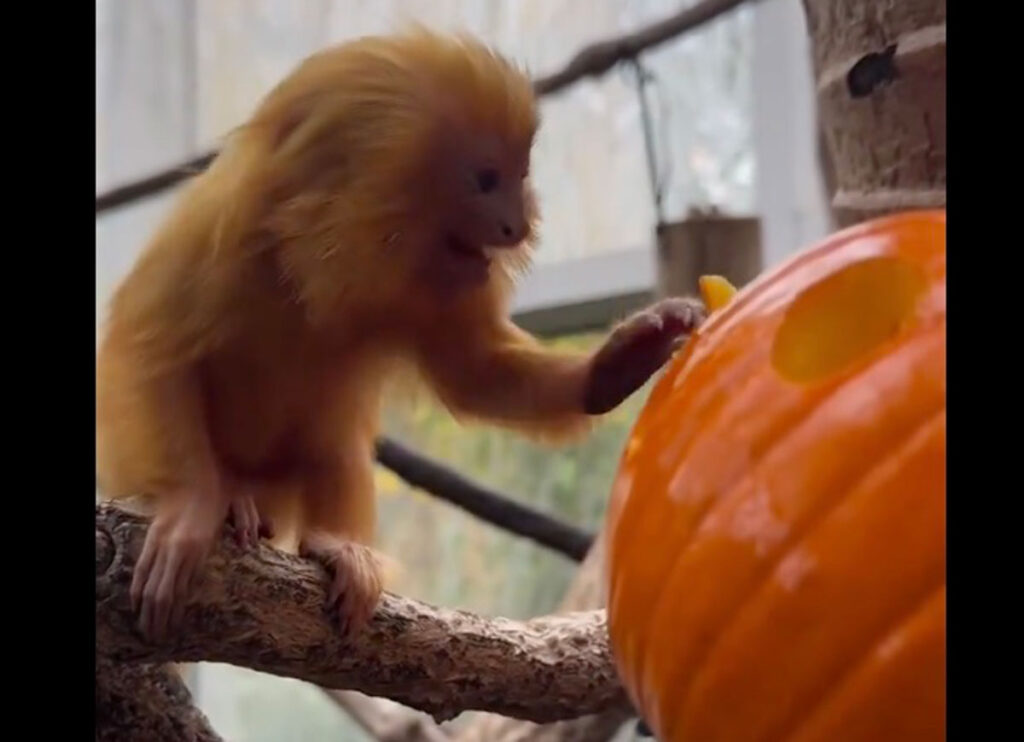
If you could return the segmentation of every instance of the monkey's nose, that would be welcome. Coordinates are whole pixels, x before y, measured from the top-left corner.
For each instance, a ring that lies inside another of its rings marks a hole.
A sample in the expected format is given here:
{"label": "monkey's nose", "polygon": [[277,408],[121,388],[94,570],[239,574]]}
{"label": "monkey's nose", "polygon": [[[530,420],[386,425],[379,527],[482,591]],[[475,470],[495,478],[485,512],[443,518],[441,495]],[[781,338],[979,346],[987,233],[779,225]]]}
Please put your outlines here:
{"label": "monkey's nose", "polygon": [[503,244],[512,245],[516,245],[526,238],[528,226],[523,222],[513,225],[503,221],[499,226]]}

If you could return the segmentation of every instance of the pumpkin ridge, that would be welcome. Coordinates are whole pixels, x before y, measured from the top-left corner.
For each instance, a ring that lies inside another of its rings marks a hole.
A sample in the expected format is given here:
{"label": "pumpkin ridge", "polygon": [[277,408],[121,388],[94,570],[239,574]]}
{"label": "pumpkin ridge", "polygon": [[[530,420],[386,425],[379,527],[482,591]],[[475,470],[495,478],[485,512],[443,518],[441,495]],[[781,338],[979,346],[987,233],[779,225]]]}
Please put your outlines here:
{"label": "pumpkin ridge", "polygon": [[[867,638],[860,650],[852,653],[848,662],[836,670],[818,686],[815,694],[806,701],[806,707],[810,708],[812,713],[834,696],[837,686],[853,675],[870,656],[871,651],[914,617],[943,588],[945,580],[945,565],[941,565],[934,583],[930,583],[902,606],[903,610],[895,612],[896,617],[876,633]],[[794,733],[794,729],[804,714],[802,709],[797,709],[783,725],[780,734],[767,742],[783,742]]]}
{"label": "pumpkin ridge", "polygon": [[[703,668],[704,663],[715,647],[717,638],[726,632],[737,618],[749,600],[756,596],[765,584],[774,574],[779,565],[791,552],[794,545],[799,543],[844,502],[848,494],[876,475],[887,466],[893,457],[901,454],[907,449],[913,449],[917,436],[941,414],[941,398],[935,401],[940,409],[928,409],[908,423],[907,431],[901,438],[898,446],[891,446],[892,453],[877,460],[866,470],[855,472],[851,480],[835,488],[836,495],[831,498],[823,498],[806,516],[805,520],[798,524],[776,545],[777,553],[765,560],[751,577],[750,582],[739,601],[732,605],[722,620],[716,622],[717,633],[709,639],[705,651],[698,654],[690,674],[690,683],[681,682],[677,674],[669,676],[668,687],[688,687],[695,681]],[[667,590],[661,594],[651,616],[657,613]],[[638,660],[638,673],[642,677],[643,662]],[[666,580],[668,584],[675,569],[675,563]],[[680,558],[676,560],[676,564],[681,561],[685,548],[680,551]],[[688,696],[684,695],[682,700],[684,704]],[[643,688],[642,679],[638,688]],[[650,624],[645,628],[650,631]]]}
{"label": "pumpkin ridge", "polygon": [[[723,380],[716,375],[714,388],[697,399],[687,417],[701,420],[700,428],[716,421],[720,415],[738,395],[724,392],[726,385],[747,376],[745,390],[757,381],[757,377],[748,372],[764,360],[752,354],[747,354],[740,358],[741,362],[730,368],[733,373]],[[635,539],[626,538],[632,524],[643,523],[649,513],[645,506],[652,503],[643,500],[632,503],[625,513],[618,512],[616,533],[609,545],[609,558],[623,559],[635,549],[643,546]],[[671,414],[675,409],[666,407],[657,411],[647,422],[651,437],[658,437],[664,427],[670,427],[677,415]],[[700,436],[691,433],[679,451],[672,451],[671,457],[676,459],[689,451]],[[613,576],[608,593],[609,605],[613,604],[619,593],[619,583]]]}
{"label": "pumpkin ridge", "polygon": [[[765,362],[771,350],[766,344],[759,353],[736,351],[736,358],[731,360],[724,370],[709,379],[711,383],[698,385],[701,379],[693,380],[694,386],[704,386],[703,393],[697,392],[684,421],[686,436],[684,444],[665,453],[663,457],[675,460],[689,454],[694,445],[699,443],[700,436],[696,434],[697,430],[716,424],[725,411],[732,409],[736,400],[758,382],[758,377],[750,372]],[[609,544],[609,559],[624,559],[641,545],[637,541],[626,536],[635,524],[644,523],[648,513],[647,506],[654,504],[647,500],[633,501],[627,509],[624,501],[610,508],[615,524],[614,535]],[[633,425],[637,429],[642,421],[648,429],[645,438],[659,438],[665,429],[677,427],[679,403],[664,407],[652,406],[657,388],[643,411],[649,415]],[[721,362],[716,356],[689,354],[659,382],[680,385],[679,376],[684,373],[688,374],[709,363],[716,367]],[[619,593],[617,579],[613,573],[608,592],[609,606],[613,603]],[[727,387],[738,382],[745,384],[741,389],[729,392]],[[624,453],[619,467],[629,464]],[[698,421],[691,424],[695,427],[691,430],[689,421]],[[683,360],[689,369],[683,370]]]}
{"label": "pumpkin ridge", "polygon": [[[815,414],[835,399],[862,385],[864,375],[882,372],[877,369],[906,362],[905,356],[926,353],[938,333],[934,330],[925,335],[920,335],[905,346],[900,353],[884,355],[876,358],[852,378],[831,383],[825,395],[810,408],[800,401],[796,413],[781,427],[771,429],[771,444],[759,453],[757,458],[761,461],[769,460],[776,449],[784,444]],[[676,558],[667,562],[663,575],[663,586],[670,584],[683,558],[700,534],[710,516],[728,495],[757,475],[757,468],[740,475],[720,488],[718,494],[710,496],[701,506],[691,528],[675,549]],[[664,589],[657,594],[650,610],[637,617],[638,625],[633,634],[643,638],[635,654],[634,671],[638,696],[646,696],[647,641],[673,591]],[[826,517],[832,506],[840,504],[847,493],[889,459],[885,455],[866,472],[853,471],[851,481],[836,485],[836,496],[821,503],[822,517]],[[920,414],[906,421],[906,433],[899,438],[901,443],[910,438],[934,416],[935,408],[928,406]],[[725,632],[746,601],[742,600],[729,613],[725,619],[716,623],[719,635]],[[755,578],[744,597],[749,598],[772,573],[773,563],[766,565],[767,571]],[[701,668],[704,659],[714,646],[713,638],[705,651],[698,655],[691,678],[695,679]],[[790,533],[778,546],[780,562],[794,534]],[[893,443],[889,438],[881,444],[883,453]],[[941,406],[943,397],[937,394],[934,405]],[[711,428],[712,422],[706,421],[705,427]]]}
{"label": "pumpkin ridge", "polygon": [[826,714],[830,702],[834,703],[850,690],[849,686],[855,681],[860,673],[867,671],[876,653],[892,638],[911,625],[929,610],[936,599],[944,597],[946,590],[945,578],[939,584],[927,592],[924,598],[916,602],[911,609],[907,611],[873,638],[866,651],[862,653],[842,672],[837,674],[838,681],[823,685],[826,691],[818,702],[812,701],[808,704],[810,710],[803,714],[796,714],[791,728],[785,728],[778,738],[782,742],[796,742],[809,733],[819,716]]}
{"label": "pumpkin ridge", "polygon": [[[827,680],[819,685],[818,697],[809,699],[782,726],[782,731],[776,739],[780,741],[785,740],[793,733],[793,729],[801,719],[810,716],[830,699],[846,679],[854,673],[869,656],[872,649],[880,644],[916,615],[945,585],[945,565],[941,565],[941,569],[936,583],[922,590],[922,595],[919,599],[906,601],[909,606],[905,611],[896,612],[898,617],[887,623],[876,632],[865,639],[863,650],[851,653],[849,663],[836,669]],[[929,416],[906,438],[905,443],[894,455],[904,452],[908,448],[913,449],[923,431],[928,430],[936,421],[945,418],[945,409],[941,409]],[[880,465],[888,462],[893,457],[889,456]],[[808,714],[803,709],[811,709]],[[874,466],[872,472],[878,469]]]}
{"label": "pumpkin ridge", "polygon": [[[624,523],[643,523],[648,514],[648,509],[639,506],[654,504],[648,501],[633,503],[628,513],[632,517],[620,521],[616,532],[623,540],[622,545],[614,544],[615,559],[624,559],[636,549],[646,546],[637,539],[626,538],[629,529],[623,526]],[[720,394],[707,394],[707,400],[700,410],[695,410],[690,413],[690,417],[702,417],[702,428],[716,421],[738,395]],[[695,513],[695,521],[689,533],[681,542],[684,549],[692,536],[698,529],[707,513],[714,506],[715,498],[710,496]],[[643,693],[642,673],[644,662],[645,647],[639,647],[636,652],[636,667],[640,692]],[[609,607],[612,611],[621,598],[618,580],[613,579],[609,593]],[[689,451],[700,436],[691,435],[679,452],[672,455],[674,459]],[[665,562],[661,577],[663,578],[671,573],[675,563],[672,560]],[[757,382],[757,376],[750,375],[744,390]],[[676,527],[676,519],[673,519],[667,536],[671,537]],[[707,417],[711,401],[719,399],[723,400],[713,408]],[[724,486],[729,488],[735,484],[734,480]],[[672,418],[666,409],[663,416]],[[657,606],[659,598],[656,597],[653,606]],[[717,385],[715,389],[720,391],[722,387]],[[756,363],[746,365],[756,366]]]}
{"label": "pumpkin ridge", "polygon": [[[693,703],[694,689],[708,669],[708,663],[724,638],[740,619],[742,615],[771,585],[770,578],[777,573],[777,567],[752,589],[747,591],[739,611],[733,612],[728,621],[717,624],[717,634],[715,640],[709,643],[698,668],[692,673],[678,704],[683,712],[672,721],[678,722]],[[944,399],[940,397],[937,408],[930,411],[920,425],[916,426],[910,434],[900,438],[900,444],[894,454],[884,458],[877,467],[873,467],[869,475],[841,493],[835,504],[840,507],[849,502],[851,493],[856,493],[858,487],[892,460],[896,454],[905,454],[907,449],[927,451],[928,437],[935,422],[945,418]],[[911,599],[902,601],[888,615],[906,619],[914,608],[919,607],[943,582],[945,574],[945,562],[939,565],[934,579],[922,579],[922,587],[911,595]],[[841,667],[829,675],[828,681],[824,681],[817,686],[819,695],[827,693],[829,683],[840,677],[865,656],[864,647],[851,651]],[[895,624],[896,617],[880,621],[884,628],[870,634],[862,644],[869,648]],[[818,520],[815,529],[805,533],[802,539],[783,553],[783,558],[792,554],[799,544],[805,543],[836,510],[831,508],[830,514]],[[671,739],[674,728],[668,728],[666,736]],[[804,708],[806,703],[796,703],[797,708]]]}
{"label": "pumpkin ridge", "polygon": [[876,219],[831,234],[755,278],[708,316],[660,376],[624,444],[606,515],[605,591],[610,649],[625,691],[663,742],[866,742],[941,739],[945,732],[946,524],[945,323],[946,297],[945,212],[919,209]]}
{"label": "pumpkin ridge", "polygon": [[[716,338],[729,332],[732,327],[763,308],[762,304],[770,299],[773,287],[809,264],[841,252],[848,243],[870,237],[881,237],[891,225],[889,220],[881,219],[877,225],[854,225],[835,234],[826,242],[794,255],[781,263],[775,271],[758,276],[701,327],[684,349],[672,368],[659,380],[634,426],[634,430],[644,424],[650,428],[649,435],[656,436],[663,427],[672,425],[673,416],[655,404],[703,364],[718,359],[703,352],[703,348],[714,347]],[[897,220],[897,227],[902,229],[926,227],[938,222],[944,225],[946,221],[930,211],[910,212],[905,219]],[[630,506],[623,515],[621,506],[616,509],[616,532],[622,524],[642,523],[645,515],[645,500]],[[730,380],[740,377],[762,360],[759,354],[751,353],[742,358],[738,369],[735,363],[728,368],[736,375],[730,376]],[[695,402],[691,416],[701,418],[701,428],[714,418],[705,418],[704,413],[716,395],[709,394],[706,401]],[[613,539],[608,546],[619,560],[633,550]],[[890,254],[888,250],[873,248],[865,251],[860,260],[870,259],[871,254],[881,257]],[[690,450],[694,441],[692,437],[682,450],[671,454],[677,458]],[[825,279],[835,271],[824,270],[812,283]],[[608,585],[609,599],[617,592],[615,583]],[[721,389],[725,382],[716,378],[715,389]],[[658,410],[659,414],[646,416],[650,410]],[[770,355],[770,345],[764,352]],[[835,269],[842,270],[841,264]]]}

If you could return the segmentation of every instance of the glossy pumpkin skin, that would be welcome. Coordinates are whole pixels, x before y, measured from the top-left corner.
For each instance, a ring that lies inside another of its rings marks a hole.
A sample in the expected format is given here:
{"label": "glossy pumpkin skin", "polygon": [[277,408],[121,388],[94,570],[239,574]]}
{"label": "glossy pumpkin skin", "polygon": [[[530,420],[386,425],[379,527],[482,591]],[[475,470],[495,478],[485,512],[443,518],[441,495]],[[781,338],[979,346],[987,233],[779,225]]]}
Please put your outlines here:
{"label": "glossy pumpkin skin", "polygon": [[916,212],[880,219],[838,233],[760,277],[716,311],[667,368],[634,426],[614,486],[606,525],[608,612],[612,646],[623,682],[645,720],[662,742],[882,742],[945,739],[945,212]]}

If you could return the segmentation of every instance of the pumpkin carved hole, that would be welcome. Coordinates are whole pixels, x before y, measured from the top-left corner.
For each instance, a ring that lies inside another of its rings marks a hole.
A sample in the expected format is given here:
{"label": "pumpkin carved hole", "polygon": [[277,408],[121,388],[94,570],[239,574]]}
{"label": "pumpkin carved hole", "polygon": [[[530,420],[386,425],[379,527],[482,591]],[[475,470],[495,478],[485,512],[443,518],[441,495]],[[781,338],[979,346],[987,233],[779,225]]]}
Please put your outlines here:
{"label": "pumpkin carved hole", "polygon": [[776,372],[789,382],[811,383],[835,374],[854,364],[897,335],[912,319],[918,299],[926,285],[925,276],[916,266],[898,257],[879,257],[858,262],[830,275],[806,289],[790,305],[773,342],[771,361]]}

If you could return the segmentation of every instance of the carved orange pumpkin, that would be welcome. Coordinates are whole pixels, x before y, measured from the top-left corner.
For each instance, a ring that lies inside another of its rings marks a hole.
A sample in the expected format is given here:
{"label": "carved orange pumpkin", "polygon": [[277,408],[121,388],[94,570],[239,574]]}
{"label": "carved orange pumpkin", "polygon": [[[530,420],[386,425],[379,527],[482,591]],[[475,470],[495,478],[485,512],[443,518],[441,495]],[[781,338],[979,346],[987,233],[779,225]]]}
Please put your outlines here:
{"label": "carved orange pumpkin", "polygon": [[609,630],[620,675],[639,711],[662,742],[860,742],[945,739],[945,277],[945,212],[914,212],[874,221],[837,233],[756,280],[715,311],[668,367],[634,426],[615,482],[607,521]]}

